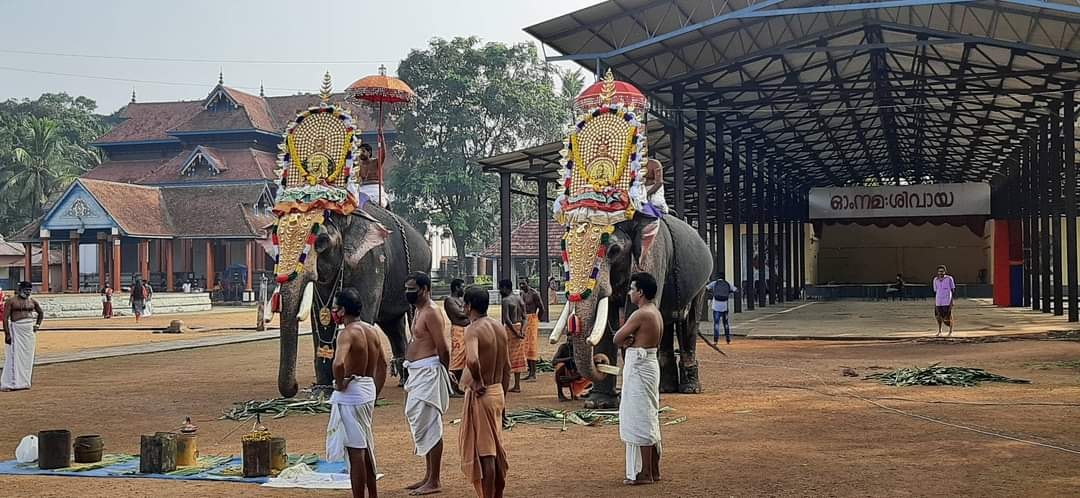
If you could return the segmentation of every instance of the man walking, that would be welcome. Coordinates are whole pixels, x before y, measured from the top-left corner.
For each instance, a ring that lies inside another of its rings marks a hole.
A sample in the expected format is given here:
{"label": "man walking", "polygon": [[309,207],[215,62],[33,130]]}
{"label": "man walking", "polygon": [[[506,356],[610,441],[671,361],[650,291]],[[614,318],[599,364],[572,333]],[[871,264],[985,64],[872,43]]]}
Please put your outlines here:
{"label": "man walking", "polygon": [[449,361],[449,349],[441,315],[430,298],[431,290],[430,276],[422,272],[415,272],[405,282],[406,301],[415,306],[416,313],[412,326],[412,340],[408,346],[404,365],[408,370],[408,377],[404,387],[406,392],[405,413],[414,441],[416,454],[425,457],[426,471],[422,480],[406,488],[412,496],[433,494],[441,491],[440,477],[443,448],[443,415],[449,404],[450,382],[446,369]]}
{"label": "man walking", "polygon": [[521,298],[524,303],[526,316],[525,331],[525,354],[528,370],[525,380],[535,380],[537,363],[539,359],[538,347],[539,325],[539,317],[545,312],[545,305],[538,291],[529,286],[527,279],[522,278],[519,283],[519,288],[521,292]]}
{"label": "man walking", "polygon": [[632,303],[637,307],[614,337],[614,343],[625,350],[621,399],[619,411],[620,436],[626,446],[626,463],[624,484],[632,485],[652,483],[660,479],[659,464],[661,449],[661,438],[658,414],[659,406],[659,381],[660,371],[657,358],[657,349],[663,329],[662,316],[653,302],[659,287],[654,277],[647,273],[636,273],[631,276],[629,297]]}
{"label": "man walking", "polygon": [[345,460],[350,477],[353,498],[362,498],[366,495],[377,498],[376,473],[372,420],[375,402],[385,383],[387,364],[379,331],[359,318],[362,308],[361,294],[352,287],[340,290],[336,297],[334,311],[345,328],[338,334],[337,347],[333,364],[334,391],[330,398],[331,410],[327,429],[326,450],[328,461]]}
{"label": "man walking", "polygon": [[953,292],[955,288],[955,283],[953,277],[947,274],[947,269],[945,265],[939,265],[937,268],[937,274],[933,279],[932,283],[935,294],[935,317],[937,321],[938,329],[937,336],[941,335],[943,323],[949,327],[948,337],[953,333],[953,318],[952,314],[953,302]]}
{"label": "man walking", "polygon": [[0,391],[17,391],[30,389],[36,344],[36,334],[44,318],[44,313],[38,302],[31,298],[32,284],[26,280],[19,283],[16,296],[6,301],[5,309],[5,358],[3,371],[0,375]]}
{"label": "man walking", "polygon": [[720,336],[720,324],[722,320],[726,342],[730,344],[731,338],[730,327],[728,317],[728,299],[738,290],[725,280],[724,274],[720,273],[717,279],[707,285],[707,289],[711,292],[711,306],[713,311],[714,337],[714,343],[718,343]]}
{"label": "man walking", "polygon": [[477,497],[484,498],[502,497],[508,468],[507,457],[501,442],[501,434],[505,403],[504,394],[509,384],[510,366],[508,359],[507,335],[504,326],[497,321],[487,316],[488,294],[484,288],[473,286],[467,289],[464,296],[465,308],[471,323],[465,330],[466,368],[462,385],[466,392],[459,438],[461,468],[467,479],[473,484]]}
{"label": "man walking", "polygon": [[450,296],[443,300],[444,310],[451,324],[450,341],[450,351],[449,370],[452,377],[455,395],[463,394],[458,387],[462,377],[462,373],[465,367],[464,330],[469,323],[468,317],[464,311],[464,280],[455,277],[450,284]]}
{"label": "man walking", "polygon": [[501,304],[502,308],[502,319],[508,339],[509,355],[511,370],[514,375],[514,385],[508,392],[519,393],[521,373],[526,371],[525,316],[525,306],[521,298],[513,293],[511,279],[502,279],[499,283],[499,291],[502,298]]}

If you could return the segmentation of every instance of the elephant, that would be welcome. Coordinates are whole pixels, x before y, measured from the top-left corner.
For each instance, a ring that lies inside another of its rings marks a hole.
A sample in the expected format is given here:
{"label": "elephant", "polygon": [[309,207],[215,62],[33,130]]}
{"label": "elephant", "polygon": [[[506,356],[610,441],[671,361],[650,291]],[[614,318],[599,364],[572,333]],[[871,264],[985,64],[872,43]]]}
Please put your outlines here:
{"label": "elephant", "polygon": [[[709,248],[696,231],[685,222],[673,216],[664,216],[658,220],[638,213],[632,219],[615,224],[605,256],[599,266],[594,292],[574,304],[580,332],[567,338],[573,343],[574,361],[581,375],[592,379],[593,387],[585,403],[586,409],[618,407],[614,376],[602,372],[593,364],[615,364],[619,352],[612,339],[622,320],[632,312],[628,297],[630,275],[636,271],[644,271],[652,274],[660,285],[655,300],[664,319],[664,330],[657,357],[661,368],[660,392],[700,393],[696,350],[697,326],[701,297],[712,273],[712,258]],[[556,344],[567,322],[570,306],[566,306],[551,335],[551,342]],[[656,233],[646,251],[644,245],[646,234],[654,228]],[[680,361],[676,361],[674,345],[677,338]]]}
{"label": "elephant", "polygon": [[318,316],[321,308],[330,306],[335,292],[344,287],[355,287],[363,297],[361,320],[379,325],[388,338],[395,358],[403,358],[407,344],[405,319],[410,308],[404,294],[404,282],[410,271],[428,271],[431,267],[431,252],[426,240],[416,229],[396,215],[374,203],[370,203],[348,215],[329,213],[298,276],[280,286],[280,349],[278,379],[279,392],[285,397],[295,396],[298,391],[296,372],[297,337],[301,315],[307,315],[312,321],[316,382],[314,391],[329,391],[333,383],[332,367],[336,325],[322,326]]}

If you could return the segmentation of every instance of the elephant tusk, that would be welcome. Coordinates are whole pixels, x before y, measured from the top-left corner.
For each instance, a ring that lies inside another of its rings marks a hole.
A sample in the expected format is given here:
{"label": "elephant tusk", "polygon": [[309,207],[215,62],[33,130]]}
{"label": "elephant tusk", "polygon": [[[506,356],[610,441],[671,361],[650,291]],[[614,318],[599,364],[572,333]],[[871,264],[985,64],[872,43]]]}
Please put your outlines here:
{"label": "elephant tusk", "polygon": [[571,313],[572,302],[567,302],[555,324],[553,329],[549,337],[550,344],[556,344],[561,340],[565,326]]}
{"label": "elephant tusk", "polygon": [[608,297],[604,297],[598,302],[593,329],[587,341],[594,346],[598,345],[602,338],[607,327],[608,309]]}
{"label": "elephant tusk", "polygon": [[301,322],[306,321],[310,315],[313,303],[314,283],[309,281],[305,286],[297,316],[297,320]]}

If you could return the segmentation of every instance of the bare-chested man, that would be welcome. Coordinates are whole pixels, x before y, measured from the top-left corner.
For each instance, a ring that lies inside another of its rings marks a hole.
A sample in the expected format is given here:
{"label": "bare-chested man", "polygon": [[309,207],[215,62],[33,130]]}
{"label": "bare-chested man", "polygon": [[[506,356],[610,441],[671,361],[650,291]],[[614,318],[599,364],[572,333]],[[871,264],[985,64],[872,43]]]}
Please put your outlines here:
{"label": "bare-chested man", "polygon": [[379,170],[378,160],[374,157],[372,148],[370,144],[365,143],[360,145],[359,162],[359,171],[357,177],[360,184],[359,191],[367,195],[370,200],[386,207],[390,200],[390,196],[385,190]]}
{"label": "bare-chested man", "polygon": [[36,334],[44,318],[44,313],[38,302],[31,298],[32,284],[26,281],[19,283],[16,296],[6,301],[4,322],[5,344],[5,353],[4,368],[0,378],[0,391],[17,391],[30,389],[36,344]]}
{"label": "bare-chested man", "polygon": [[544,314],[545,305],[538,291],[529,285],[527,279],[522,278],[519,282],[519,286],[526,316],[525,333],[525,355],[528,368],[528,374],[524,380],[536,380],[536,366],[539,359],[538,345],[539,327],[539,317]]}
{"label": "bare-chested man", "polygon": [[468,317],[464,310],[464,281],[458,277],[450,281],[450,295],[443,300],[444,311],[451,324],[450,341],[450,357],[449,368],[454,392],[450,397],[459,397],[464,393],[457,387],[460,383],[465,366],[464,337],[464,329],[469,323]]}
{"label": "bare-chested man", "polygon": [[362,307],[361,295],[354,287],[341,289],[335,299],[334,311],[345,328],[338,334],[333,369],[335,389],[330,399],[331,411],[327,432],[327,461],[345,460],[350,474],[353,498],[361,498],[365,496],[377,497],[376,478],[376,465],[372,427],[372,418],[375,402],[384,385],[387,369],[387,363],[379,331],[359,318]]}
{"label": "bare-chested man", "polygon": [[655,209],[661,213],[666,214],[668,210],[664,193],[662,165],[657,159],[648,159],[646,162],[646,173],[644,178],[647,200]]}
{"label": "bare-chested man", "polygon": [[487,316],[488,294],[484,288],[472,286],[464,292],[465,310],[471,322],[465,331],[466,365],[462,387],[466,390],[459,440],[462,471],[474,486],[477,496],[483,498],[502,498],[508,464],[501,440],[502,419],[505,405],[504,394],[509,384],[510,369],[506,331],[500,322]]}
{"label": "bare-chested man", "polygon": [[449,348],[442,316],[431,299],[431,281],[429,276],[422,272],[413,272],[405,282],[406,301],[415,306],[415,316],[412,326],[412,340],[408,345],[405,366],[408,370],[408,377],[404,387],[407,393],[405,413],[414,441],[416,454],[425,457],[426,468],[424,479],[407,487],[413,496],[433,494],[441,491],[441,459],[443,451],[443,415],[449,404],[450,382],[446,369],[449,361]]}
{"label": "bare-chested man", "polygon": [[511,369],[514,375],[514,385],[508,391],[516,394],[521,391],[520,387],[521,373],[526,371],[527,366],[526,357],[525,308],[523,300],[513,293],[513,285],[511,280],[505,279],[499,281],[499,291],[502,298],[501,303],[502,320],[508,339],[509,354]]}
{"label": "bare-chested man", "polygon": [[659,464],[661,449],[661,439],[658,415],[659,405],[659,378],[660,372],[656,354],[663,330],[663,321],[661,313],[653,302],[659,287],[654,277],[647,273],[636,273],[631,276],[629,296],[636,309],[616,334],[613,340],[617,346],[625,349],[621,398],[619,413],[621,439],[626,443],[626,484],[650,484],[660,479]]}

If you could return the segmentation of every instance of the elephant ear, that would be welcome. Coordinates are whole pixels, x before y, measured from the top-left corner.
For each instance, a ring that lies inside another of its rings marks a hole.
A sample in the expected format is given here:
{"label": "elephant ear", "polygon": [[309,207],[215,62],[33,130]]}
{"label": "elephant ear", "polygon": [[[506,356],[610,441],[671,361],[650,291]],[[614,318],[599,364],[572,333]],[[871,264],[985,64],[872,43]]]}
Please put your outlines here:
{"label": "elephant ear", "polygon": [[641,271],[643,263],[647,258],[653,242],[660,228],[661,222],[657,219],[645,218],[640,220],[636,218],[634,219],[635,229],[631,232],[631,237],[633,241],[633,254],[636,271]]}
{"label": "elephant ear", "polygon": [[345,262],[351,268],[357,268],[362,260],[371,250],[384,244],[389,238],[390,232],[385,226],[376,221],[369,221],[365,218],[366,229],[361,237],[357,240],[352,240],[346,241],[345,248]]}

